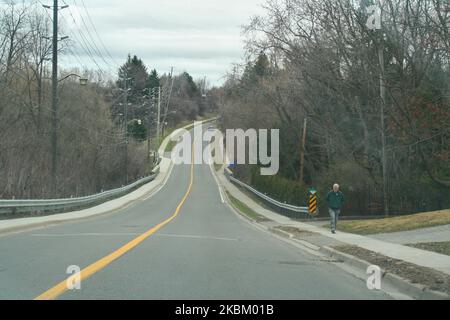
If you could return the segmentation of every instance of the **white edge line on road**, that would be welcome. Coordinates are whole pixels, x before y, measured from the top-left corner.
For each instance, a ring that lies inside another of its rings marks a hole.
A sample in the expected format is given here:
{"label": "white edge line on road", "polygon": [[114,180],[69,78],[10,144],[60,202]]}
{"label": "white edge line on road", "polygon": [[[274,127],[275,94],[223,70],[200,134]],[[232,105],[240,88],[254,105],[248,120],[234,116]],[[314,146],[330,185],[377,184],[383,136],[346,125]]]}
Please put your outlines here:
{"label": "white edge line on road", "polygon": [[[52,238],[69,237],[97,237],[130,236],[137,236],[141,233],[76,233],[78,234],[72,233],[73,234],[31,234],[32,237]],[[190,239],[209,240],[232,241],[234,242],[241,241],[240,239],[234,238],[217,237],[194,235],[188,235],[166,234],[163,233],[159,234],[155,234],[155,237],[162,237],[175,238]]]}
{"label": "white edge line on road", "polygon": [[162,190],[166,185],[171,176],[174,165],[172,161],[171,161],[169,169],[166,174],[165,178],[162,184],[154,190],[148,195],[144,198],[141,198],[141,201],[144,202],[148,200],[154,196]]}
{"label": "white edge line on road", "polygon": [[225,199],[222,188],[218,179],[214,172],[215,169],[213,165],[214,163],[213,159],[212,158],[212,154],[211,147],[212,143],[207,146],[210,163],[209,165],[210,167],[211,173],[216,183],[220,196],[222,205],[223,204],[225,204]]}
{"label": "white edge line on road", "polygon": [[232,238],[215,237],[205,236],[185,235],[165,234],[156,234],[155,236],[165,237],[191,239],[211,240],[230,241],[236,242],[241,240],[240,239]]}

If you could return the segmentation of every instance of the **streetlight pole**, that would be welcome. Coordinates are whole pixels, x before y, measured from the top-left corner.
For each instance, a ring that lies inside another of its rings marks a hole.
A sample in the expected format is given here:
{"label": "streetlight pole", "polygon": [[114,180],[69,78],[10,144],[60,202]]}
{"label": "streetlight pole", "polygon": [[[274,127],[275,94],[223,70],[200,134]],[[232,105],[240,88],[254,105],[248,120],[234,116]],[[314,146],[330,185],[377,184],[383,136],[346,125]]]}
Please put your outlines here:
{"label": "streetlight pole", "polygon": [[63,77],[64,78],[58,80],[58,84],[59,83],[69,78],[70,77],[75,77],[79,78],[79,84],[82,86],[86,86],[89,80],[87,78],[83,78],[82,76],[73,73],[68,75],[67,75]]}

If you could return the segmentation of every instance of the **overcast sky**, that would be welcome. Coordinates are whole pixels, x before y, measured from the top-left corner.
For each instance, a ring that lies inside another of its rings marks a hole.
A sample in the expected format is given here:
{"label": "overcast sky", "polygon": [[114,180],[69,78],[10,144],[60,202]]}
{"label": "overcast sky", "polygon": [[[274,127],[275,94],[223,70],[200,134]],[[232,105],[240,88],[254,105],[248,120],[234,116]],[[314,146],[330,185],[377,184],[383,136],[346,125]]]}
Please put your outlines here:
{"label": "overcast sky", "polygon": [[[156,68],[159,73],[169,72],[172,65],[176,74],[186,70],[196,79],[206,76],[212,84],[221,84],[223,75],[230,69],[232,63],[241,61],[244,55],[241,25],[248,23],[250,17],[262,12],[261,5],[264,0],[122,0],[84,0],[92,21],[110,54],[114,60],[106,58],[108,65],[91,49],[93,57],[102,68],[111,70],[124,62],[128,53],[141,57],[149,69]],[[96,37],[95,32],[90,23],[89,17],[83,7],[83,0],[64,0],[72,7],[61,11],[63,30],[76,42],[74,50],[77,57],[69,55],[61,59],[62,66],[78,66],[81,62],[91,69],[97,65],[88,56],[83,48],[81,31],[85,37],[89,38],[85,25],[89,28],[92,36]],[[97,41],[98,48],[103,49],[102,45]]]}

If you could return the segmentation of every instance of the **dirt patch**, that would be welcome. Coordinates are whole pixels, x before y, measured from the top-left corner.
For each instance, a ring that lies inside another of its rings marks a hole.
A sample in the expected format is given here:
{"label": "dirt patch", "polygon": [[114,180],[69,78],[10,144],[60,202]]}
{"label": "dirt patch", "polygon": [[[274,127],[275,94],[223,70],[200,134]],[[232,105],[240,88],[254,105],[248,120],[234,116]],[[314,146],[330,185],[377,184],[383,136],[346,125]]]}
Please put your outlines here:
{"label": "dirt patch", "polygon": [[338,246],[333,248],[339,251],[359,258],[379,267],[389,273],[394,274],[415,284],[420,284],[432,290],[443,292],[450,294],[450,276],[435,270],[388,257],[356,246]]}
{"label": "dirt patch", "polygon": [[299,229],[294,227],[282,226],[278,226],[273,229],[275,229],[280,230],[291,234],[295,237],[300,239],[303,238],[307,237],[316,236],[320,235],[320,234],[312,232]]}

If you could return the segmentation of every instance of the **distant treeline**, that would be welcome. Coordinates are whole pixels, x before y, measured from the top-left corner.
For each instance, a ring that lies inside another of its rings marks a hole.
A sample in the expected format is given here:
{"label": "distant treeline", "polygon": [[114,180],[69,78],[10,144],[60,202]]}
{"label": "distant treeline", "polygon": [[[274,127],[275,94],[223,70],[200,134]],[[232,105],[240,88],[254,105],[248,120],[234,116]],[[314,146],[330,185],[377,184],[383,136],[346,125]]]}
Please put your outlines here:
{"label": "distant treeline", "polygon": [[[60,70],[59,79],[73,73],[88,79],[88,86],[80,86],[78,77],[70,77],[59,84],[59,136],[57,194],[52,192],[51,170],[52,156],[50,139],[52,110],[51,99],[51,42],[47,37],[51,32],[51,22],[49,16],[38,10],[35,3],[10,3],[0,6],[0,199],[23,198],[47,198],[81,196],[119,187],[149,174],[152,168],[153,159],[148,156],[146,139],[150,136],[152,151],[157,149],[155,110],[150,108],[149,88],[162,86],[163,123],[170,128],[187,119],[194,119],[211,109],[207,99],[202,98],[201,82],[195,83],[187,72],[177,76],[163,75],[159,77],[155,70],[149,73],[140,58],[130,56],[113,76],[101,71],[77,70]],[[72,53],[71,42],[61,42],[61,56]],[[126,104],[124,93],[125,86],[123,82],[115,79],[127,78],[128,98]],[[169,89],[173,89],[170,104],[171,113],[167,112]],[[125,107],[128,103],[128,123],[124,121]],[[128,153],[126,146],[128,140]]]}

